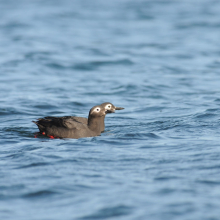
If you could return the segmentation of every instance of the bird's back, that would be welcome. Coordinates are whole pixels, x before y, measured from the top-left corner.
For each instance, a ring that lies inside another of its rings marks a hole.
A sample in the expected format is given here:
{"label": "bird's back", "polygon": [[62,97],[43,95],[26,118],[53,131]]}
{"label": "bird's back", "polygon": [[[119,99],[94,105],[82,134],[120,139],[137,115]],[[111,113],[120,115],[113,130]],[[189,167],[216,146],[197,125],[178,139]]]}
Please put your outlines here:
{"label": "bird's back", "polygon": [[87,123],[82,123],[87,121],[87,119],[85,118],[70,116],[65,116],[63,117],[49,117],[41,118],[34,122],[38,127],[41,133],[45,133],[48,136],[52,136],[62,138],[75,138],[88,137],[98,135],[92,131],[88,128]]}

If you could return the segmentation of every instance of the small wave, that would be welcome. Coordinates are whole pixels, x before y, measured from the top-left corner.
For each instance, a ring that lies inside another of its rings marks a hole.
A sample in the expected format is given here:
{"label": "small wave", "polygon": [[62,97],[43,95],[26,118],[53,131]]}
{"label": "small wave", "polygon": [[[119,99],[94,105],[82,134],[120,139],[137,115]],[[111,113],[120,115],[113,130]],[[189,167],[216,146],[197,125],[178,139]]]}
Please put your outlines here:
{"label": "small wave", "polygon": [[58,107],[54,105],[52,105],[48,103],[46,104],[47,103],[43,104],[35,105],[32,107],[39,109],[43,109],[50,110],[55,109]]}
{"label": "small wave", "polygon": [[34,137],[34,135],[30,130],[30,129],[29,127],[27,131],[26,128],[22,127],[7,127],[9,128],[4,128],[4,132],[9,133],[13,135],[21,136],[30,138]]}
{"label": "small wave", "polygon": [[45,166],[49,164],[50,163],[40,162],[38,163],[33,163],[26,165],[18,167],[15,169],[20,169],[29,168],[41,166]]}
{"label": "small wave", "polygon": [[175,179],[179,179],[179,177],[177,176],[161,176],[159,177],[155,177],[154,180],[157,181],[166,181]]}
{"label": "small wave", "polygon": [[49,67],[54,69],[65,70],[63,69],[68,69],[72,70],[72,69],[76,70],[87,71],[92,71],[97,69],[103,66],[118,65],[123,65],[127,66],[129,65],[133,65],[133,62],[129,59],[120,59],[118,60],[112,60],[96,61],[86,62],[78,63],[71,65],[66,65],[59,63],[52,62],[45,64]]}
{"label": "small wave", "polygon": [[200,119],[208,119],[218,116],[215,114],[209,113],[205,113],[203,114],[199,114],[195,116],[195,118]]}
{"label": "small wave", "polygon": [[77,219],[81,220],[85,220],[100,219],[106,219],[110,218],[123,216],[128,215],[132,212],[132,207],[123,205],[117,205],[119,206],[103,208],[90,215],[84,216],[80,218]]}
{"label": "small wave", "polygon": [[153,133],[145,133],[141,132],[143,133],[128,133],[123,136],[124,137],[119,137],[120,139],[123,138],[122,139],[126,138],[137,139],[141,140],[139,139],[160,139],[161,137]]}
{"label": "small wave", "polygon": [[219,108],[214,108],[210,109],[207,109],[206,112],[218,112],[219,110]]}
{"label": "small wave", "polygon": [[157,192],[157,194],[162,195],[169,195],[176,192],[177,190],[169,188],[165,188],[160,190]]}
{"label": "small wave", "polygon": [[176,27],[179,29],[184,29],[199,28],[218,28],[220,27],[220,23],[218,22],[210,22],[203,21],[199,22],[189,22],[191,23],[187,22],[183,23],[183,22],[178,24]]}
{"label": "small wave", "polygon": [[220,185],[220,181],[216,180],[209,180],[205,179],[207,180],[198,180],[195,182],[199,183],[211,186],[212,185],[218,185],[219,186]]}
{"label": "small wave", "polygon": [[134,63],[131,60],[127,59],[120,59],[122,60],[108,61],[96,61],[84,63],[80,63],[73,66],[73,69],[80,70],[94,70],[98,68],[103,66],[116,65],[131,65]]}
{"label": "small wave", "polygon": [[20,114],[18,115],[23,114],[25,113],[22,112],[17,110],[17,109],[10,107],[8,108],[0,108],[0,116],[3,115],[3,116],[6,115],[16,114],[16,115]]}
{"label": "small wave", "polygon": [[30,193],[27,193],[22,196],[24,198],[40,198],[50,196],[56,194],[57,194],[57,192],[49,190],[42,190],[34,192]]}

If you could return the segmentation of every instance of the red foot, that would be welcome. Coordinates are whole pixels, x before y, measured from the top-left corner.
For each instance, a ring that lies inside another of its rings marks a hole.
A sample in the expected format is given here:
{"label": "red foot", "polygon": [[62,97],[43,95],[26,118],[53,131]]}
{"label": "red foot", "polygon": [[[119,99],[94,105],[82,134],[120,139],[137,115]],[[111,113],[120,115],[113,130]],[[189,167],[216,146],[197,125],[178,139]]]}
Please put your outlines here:
{"label": "red foot", "polygon": [[[39,132],[35,134],[34,137],[34,138],[38,138],[39,134],[45,135],[47,134],[44,132],[39,133],[41,132]],[[52,135],[47,135],[50,139],[54,139],[59,137],[57,137]]]}
{"label": "red foot", "polygon": [[35,133],[34,137],[37,138],[38,138],[39,135],[45,135],[45,132],[39,132]]}

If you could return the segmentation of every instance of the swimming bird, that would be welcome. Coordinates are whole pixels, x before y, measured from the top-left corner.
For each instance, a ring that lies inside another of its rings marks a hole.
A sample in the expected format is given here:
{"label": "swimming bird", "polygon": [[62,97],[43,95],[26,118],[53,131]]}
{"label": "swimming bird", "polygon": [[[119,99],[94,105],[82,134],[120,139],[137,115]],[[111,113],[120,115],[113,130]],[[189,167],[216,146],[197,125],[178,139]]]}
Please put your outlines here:
{"label": "swimming bird", "polygon": [[103,128],[103,123],[102,123],[104,116],[105,118],[106,113],[110,112],[110,110],[106,110],[103,106],[104,105],[97,105],[90,109],[88,119],[86,124],[81,122],[79,118],[81,117],[66,116],[62,117],[46,117],[37,119],[37,121],[33,121],[38,127],[40,131],[41,134],[48,136],[52,138],[56,137],[59,138],[72,138],[76,139],[86,137],[92,137],[100,135]]}
{"label": "swimming bird", "polygon": [[95,106],[91,108],[89,114],[88,119],[86,118],[73,116],[55,117],[47,116],[49,117],[40,118],[36,120],[38,121],[33,121],[38,127],[40,131],[41,134],[48,136],[52,138],[56,137],[61,138],[75,138],[77,139],[83,137],[91,137],[99,135],[105,129],[105,125],[104,121],[105,119],[105,115],[108,113],[114,113],[116,109],[117,110],[120,110],[125,108],[115,106],[111,103],[110,102],[106,102],[99,105]]}
{"label": "swimming bird", "polygon": [[[111,113],[115,113],[115,110],[120,110],[125,109],[121,107],[117,107],[113,105],[113,104],[109,102],[104,102],[106,103],[102,103],[101,106],[105,108],[107,110],[106,114]],[[83,117],[79,117],[73,116],[71,117],[78,121],[82,123],[86,124],[88,123],[88,119]],[[104,120],[105,120],[105,116],[106,115],[102,116],[100,120],[101,131],[102,133],[105,129],[105,125]]]}

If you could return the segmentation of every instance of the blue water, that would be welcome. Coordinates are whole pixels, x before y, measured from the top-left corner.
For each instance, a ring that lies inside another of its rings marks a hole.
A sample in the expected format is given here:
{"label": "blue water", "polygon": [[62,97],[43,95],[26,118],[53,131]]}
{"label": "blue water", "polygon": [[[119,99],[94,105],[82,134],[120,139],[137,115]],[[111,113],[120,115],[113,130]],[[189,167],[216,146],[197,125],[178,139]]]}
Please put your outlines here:
{"label": "blue water", "polygon": [[[51,1],[35,0],[0,1],[0,219],[15,220],[91,220],[102,219],[139,220],[216,220],[220,218],[220,50],[220,2],[216,0],[185,0],[181,1],[167,0],[113,0],[109,1],[95,0],[55,0]],[[106,130],[99,137],[76,139],[51,139],[44,137],[34,138],[37,127],[31,122],[39,117],[73,115],[87,117],[90,108],[105,101],[126,109],[106,116]]]}

